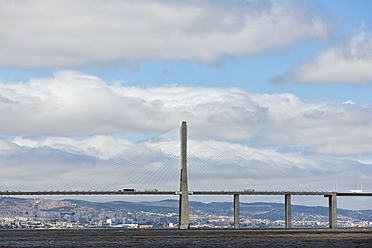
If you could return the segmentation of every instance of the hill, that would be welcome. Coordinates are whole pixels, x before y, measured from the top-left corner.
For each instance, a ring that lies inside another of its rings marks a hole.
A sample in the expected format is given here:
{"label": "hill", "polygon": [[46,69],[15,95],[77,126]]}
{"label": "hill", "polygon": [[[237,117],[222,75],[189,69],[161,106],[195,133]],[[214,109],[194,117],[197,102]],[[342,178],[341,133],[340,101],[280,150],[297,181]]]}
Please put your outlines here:
{"label": "hill", "polygon": [[[172,200],[135,202],[120,201],[104,202],[94,202],[72,199],[68,199],[60,201],[56,200],[42,199],[19,198],[13,197],[0,197],[0,209],[23,209],[29,211],[35,211],[39,210],[46,211],[65,212],[74,211],[74,209],[93,209],[97,211],[122,211],[141,212],[139,211],[158,213],[178,213],[178,200]],[[240,203],[240,216],[255,219],[284,220],[284,204],[278,203],[257,202],[255,203]],[[192,201],[190,203],[190,214],[206,216],[210,215],[219,216],[233,216],[233,202],[217,202],[207,203]],[[321,219],[328,220],[328,207],[312,206],[292,205],[292,220],[317,220]],[[363,221],[372,221],[372,210],[362,210],[354,211],[352,210],[338,209],[338,218],[345,218]]]}

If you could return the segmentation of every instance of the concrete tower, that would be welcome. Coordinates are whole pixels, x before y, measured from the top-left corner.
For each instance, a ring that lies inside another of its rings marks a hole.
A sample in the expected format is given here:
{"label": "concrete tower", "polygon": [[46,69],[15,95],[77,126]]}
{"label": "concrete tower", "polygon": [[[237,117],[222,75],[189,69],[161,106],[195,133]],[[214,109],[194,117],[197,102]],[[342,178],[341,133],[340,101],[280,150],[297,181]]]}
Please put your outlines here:
{"label": "concrete tower", "polygon": [[188,229],[190,228],[189,219],[189,207],[188,192],[187,169],[187,126],[186,121],[183,121],[182,124],[180,132],[181,134],[181,165],[180,186],[179,207],[179,229]]}

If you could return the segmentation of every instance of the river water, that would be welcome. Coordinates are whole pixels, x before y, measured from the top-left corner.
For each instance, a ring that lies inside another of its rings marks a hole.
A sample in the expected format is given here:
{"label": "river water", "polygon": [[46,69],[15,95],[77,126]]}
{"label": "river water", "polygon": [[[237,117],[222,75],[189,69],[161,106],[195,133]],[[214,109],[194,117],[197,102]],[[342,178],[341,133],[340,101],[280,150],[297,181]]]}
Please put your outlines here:
{"label": "river water", "polygon": [[372,229],[368,228],[361,229],[338,229],[334,230],[326,229],[244,229],[237,230],[215,229],[196,230],[158,229],[78,229],[56,230],[39,230],[35,229],[29,230],[22,229],[16,230],[4,230],[0,231],[0,247],[372,247]]}

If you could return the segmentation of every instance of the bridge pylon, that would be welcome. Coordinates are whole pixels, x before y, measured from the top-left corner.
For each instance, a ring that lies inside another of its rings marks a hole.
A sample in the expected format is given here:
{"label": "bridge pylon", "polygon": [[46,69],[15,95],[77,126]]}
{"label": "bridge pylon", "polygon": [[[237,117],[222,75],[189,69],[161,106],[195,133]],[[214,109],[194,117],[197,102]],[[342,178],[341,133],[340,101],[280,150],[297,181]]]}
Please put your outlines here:
{"label": "bridge pylon", "polygon": [[181,139],[181,164],[180,187],[180,193],[181,193],[179,197],[179,229],[189,229],[190,227],[189,214],[189,201],[188,197],[189,193],[188,191],[187,170],[187,126],[186,121],[183,121],[181,127],[180,133]]}

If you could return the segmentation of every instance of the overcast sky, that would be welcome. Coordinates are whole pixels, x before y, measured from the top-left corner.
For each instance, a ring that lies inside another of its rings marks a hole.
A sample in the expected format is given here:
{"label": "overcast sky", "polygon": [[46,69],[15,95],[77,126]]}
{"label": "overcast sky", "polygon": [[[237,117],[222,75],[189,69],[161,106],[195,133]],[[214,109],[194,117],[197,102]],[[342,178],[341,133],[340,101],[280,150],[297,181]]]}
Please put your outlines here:
{"label": "overcast sky", "polygon": [[[363,191],[372,191],[372,14],[372,2],[359,0],[293,1],[221,1],[93,0],[0,0],[0,169],[0,188],[17,190],[56,188],[56,182],[73,174],[88,177],[85,170],[102,182],[101,186],[121,187],[117,162],[107,162],[119,153],[128,155],[121,163],[127,174],[134,168],[144,167],[133,156],[138,153],[150,167],[147,171],[175,171],[166,175],[178,175],[177,147],[174,151],[173,138],[165,142],[152,142],[139,146],[138,142],[163,134],[180,126],[182,120],[186,120],[190,129],[206,137],[189,143],[191,161],[195,160],[195,169],[203,164],[218,177],[224,176],[238,188],[276,189],[279,183],[283,189],[346,191],[363,187]],[[340,199],[340,207],[370,209],[372,200],[364,198]],[[252,168],[258,167],[267,172],[277,171],[301,179],[297,181],[262,176]],[[190,168],[190,176],[194,178],[193,187],[214,187],[209,178],[199,175]],[[117,174],[105,183],[95,173],[111,170]],[[171,180],[166,188],[177,184],[177,180],[160,178],[165,173],[159,173],[150,180]],[[93,183],[87,178],[79,187],[87,187]],[[307,204],[327,204],[326,200],[321,199]],[[223,165],[214,169],[210,164]]]}

